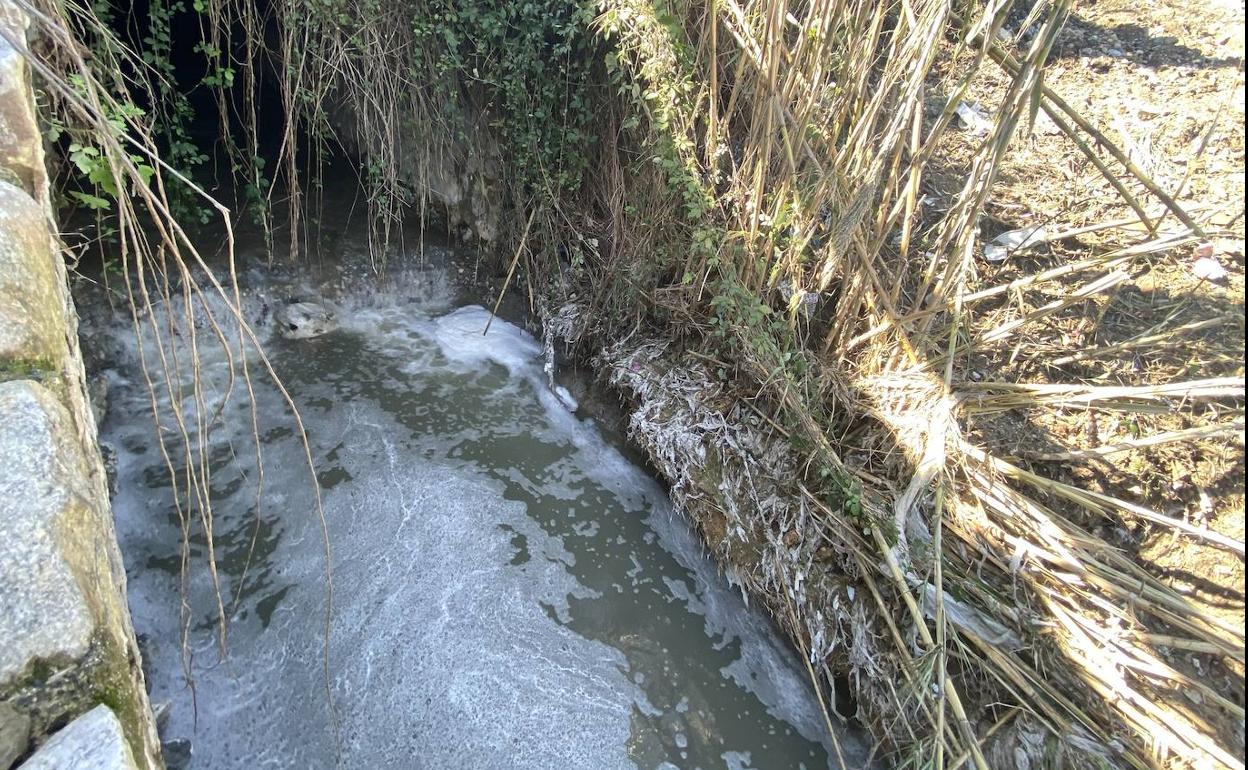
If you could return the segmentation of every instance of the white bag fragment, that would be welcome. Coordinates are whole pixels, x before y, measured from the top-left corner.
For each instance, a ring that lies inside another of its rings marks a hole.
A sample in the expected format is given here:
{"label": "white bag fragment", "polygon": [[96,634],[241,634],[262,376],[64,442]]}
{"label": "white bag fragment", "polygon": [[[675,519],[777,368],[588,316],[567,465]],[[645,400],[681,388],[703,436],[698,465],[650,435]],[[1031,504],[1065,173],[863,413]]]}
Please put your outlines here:
{"label": "white bag fragment", "polygon": [[1220,281],[1227,277],[1228,273],[1219,260],[1215,257],[1215,248],[1213,244],[1208,242],[1201,242],[1193,252],[1193,261],[1191,267],[1192,273],[1199,279],[1212,282]]}
{"label": "white bag fragment", "polygon": [[1038,226],[1024,228],[1008,231],[999,235],[990,242],[984,245],[983,251],[985,260],[992,262],[1002,262],[1012,253],[1020,252],[1043,244],[1047,242],[1048,235],[1044,228]]}
{"label": "white bag fragment", "polygon": [[1212,257],[1202,257],[1195,260],[1192,264],[1192,271],[1195,276],[1200,279],[1212,282],[1216,282],[1223,279],[1228,275],[1227,270],[1223,267],[1219,261]]}
{"label": "white bag fragment", "polygon": [[961,126],[977,137],[988,134],[993,128],[992,122],[988,119],[987,114],[983,107],[977,103],[960,102],[955,111]]}

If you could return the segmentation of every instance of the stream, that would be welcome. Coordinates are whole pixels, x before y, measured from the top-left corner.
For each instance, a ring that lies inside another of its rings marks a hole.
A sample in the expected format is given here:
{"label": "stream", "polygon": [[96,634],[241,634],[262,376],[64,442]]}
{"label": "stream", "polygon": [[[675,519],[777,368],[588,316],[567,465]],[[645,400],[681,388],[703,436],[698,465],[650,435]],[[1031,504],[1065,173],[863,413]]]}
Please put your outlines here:
{"label": "stream", "polygon": [[[199,521],[189,528],[189,569],[183,581],[181,522],[172,489],[185,478],[186,456],[168,432],[172,475],[155,440],[149,395],[125,313],[84,312],[86,338],[108,346],[108,411],[100,435],[117,456],[116,521],[127,566],[130,607],[144,650],[152,701],[170,703],[163,738],[191,755],[170,763],[192,768],[821,768],[838,766],[806,669],[767,617],[729,583],[656,481],[574,400],[587,395],[548,388],[538,340],[499,317],[483,335],[489,313],[456,290],[453,252],[427,245],[420,259],[391,269],[388,289],[339,277],[331,294],[339,328],[313,339],[287,340],[273,333],[273,306],[309,289],[294,278],[249,277],[244,306],[306,425],[332,557],[333,612],[326,651],[326,547],[304,450],[282,397],[251,356],[264,474],[260,496],[247,391],[206,329],[200,331],[200,374],[211,425],[190,435],[205,446],[211,465],[213,546],[229,633],[221,656],[217,601]],[[861,737],[847,730],[839,736],[849,767],[862,767],[866,753]],[[179,412],[192,422],[194,402],[180,397]],[[168,410],[171,395],[159,386],[156,399]],[[187,644],[180,643],[186,597]],[[149,370],[159,370],[148,344]]]}

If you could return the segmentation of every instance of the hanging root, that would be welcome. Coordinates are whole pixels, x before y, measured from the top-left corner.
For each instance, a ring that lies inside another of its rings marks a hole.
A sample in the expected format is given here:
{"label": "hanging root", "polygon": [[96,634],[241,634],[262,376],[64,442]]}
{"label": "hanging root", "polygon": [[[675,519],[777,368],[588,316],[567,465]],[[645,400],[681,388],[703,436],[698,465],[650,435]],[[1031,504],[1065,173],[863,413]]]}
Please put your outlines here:
{"label": "hanging root", "polygon": [[[182,568],[180,589],[183,597],[180,624],[184,672],[193,689],[189,633],[195,617],[186,595],[192,569],[206,569],[212,585],[219,652],[226,655],[228,620],[214,534],[211,455],[211,433],[240,386],[245,391],[252,421],[258,496],[263,467],[251,369],[257,362],[284,398],[303,445],[325,540],[326,580],[325,678],[328,696],[329,676],[328,635],[332,609],[332,580],[328,536],[307,438],[298,412],[244,315],[235,266],[231,212],[162,159],[148,124],[120,73],[144,67],[91,12],[78,6],[14,0],[29,17],[42,47],[35,53],[10,40],[31,63],[58,126],[90,151],[96,165],[91,176],[110,196],[95,203],[114,214],[118,232],[115,254],[124,275],[124,288],[152,411],[157,445],[172,483],[173,505],[181,525]],[[174,214],[172,188],[186,190],[219,214],[226,238],[222,281]],[[198,362],[203,345],[216,345],[226,354],[227,378],[219,400],[212,402]],[[190,542],[198,534],[206,544],[203,564],[192,562]],[[88,63],[81,40],[99,41]]]}

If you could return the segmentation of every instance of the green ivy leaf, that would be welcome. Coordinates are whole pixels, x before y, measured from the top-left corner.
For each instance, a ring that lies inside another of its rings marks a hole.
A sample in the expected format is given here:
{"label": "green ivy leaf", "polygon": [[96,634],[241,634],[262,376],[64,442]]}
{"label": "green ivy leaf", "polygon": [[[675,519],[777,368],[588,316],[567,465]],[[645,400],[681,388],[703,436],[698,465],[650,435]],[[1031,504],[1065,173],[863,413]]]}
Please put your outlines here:
{"label": "green ivy leaf", "polygon": [[80,201],[89,208],[93,210],[108,210],[111,206],[110,201],[104,198],[78,191],[70,191],[69,195]]}

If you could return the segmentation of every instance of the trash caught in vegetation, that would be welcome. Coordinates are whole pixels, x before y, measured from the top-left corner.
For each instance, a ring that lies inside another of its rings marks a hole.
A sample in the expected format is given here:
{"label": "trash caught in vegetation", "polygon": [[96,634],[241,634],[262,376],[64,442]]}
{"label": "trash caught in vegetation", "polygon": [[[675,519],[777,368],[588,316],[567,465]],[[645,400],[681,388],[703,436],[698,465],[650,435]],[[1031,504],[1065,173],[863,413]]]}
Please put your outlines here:
{"label": "trash caught in vegetation", "polygon": [[990,262],[1003,262],[1011,255],[1032,249],[1047,242],[1048,234],[1043,226],[1036,226],[1011,230],[999,235],[983,247],[984,258]]}

